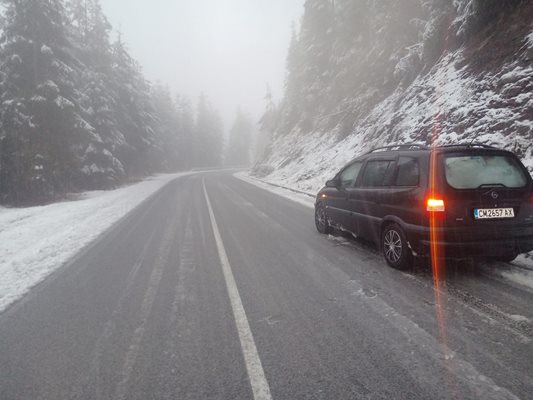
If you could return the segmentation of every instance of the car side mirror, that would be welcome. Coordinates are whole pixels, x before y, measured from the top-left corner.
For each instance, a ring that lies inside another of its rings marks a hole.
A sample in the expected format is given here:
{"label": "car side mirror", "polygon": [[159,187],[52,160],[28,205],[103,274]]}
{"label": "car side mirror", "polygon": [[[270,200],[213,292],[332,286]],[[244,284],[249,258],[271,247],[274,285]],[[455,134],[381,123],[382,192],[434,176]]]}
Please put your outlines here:
{"label": "car side mirror", "polygon": [[334,179],[326,182],[326,187],[332,188],[336,188],[340,186],[340,182],[338,180]]}

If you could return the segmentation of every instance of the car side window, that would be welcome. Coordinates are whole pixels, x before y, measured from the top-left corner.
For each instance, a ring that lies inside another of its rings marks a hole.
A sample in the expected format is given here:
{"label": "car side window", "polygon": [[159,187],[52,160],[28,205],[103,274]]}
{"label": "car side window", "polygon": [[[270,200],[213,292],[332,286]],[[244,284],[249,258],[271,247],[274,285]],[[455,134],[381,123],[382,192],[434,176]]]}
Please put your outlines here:
{"label": "car side window", "polygon": [[388,160],[374,160],[367,163],[363,174],[361,186],[364,187],[375,187],[384,186],[388,171],[393,162]]}
{"label": "car side window", "polygon": [[420,172],[418,160],[414,158],[410,157],[400,157],[398,161],[397,168],[395,183],[395,186],[418,186],[420,178]]}
{"label": "car side window", "polygon": [[349,166],[342,171],[339,177],[341,187],[350,187],[354,185],[357,179],[363,163],[361,162],[355,162]]}

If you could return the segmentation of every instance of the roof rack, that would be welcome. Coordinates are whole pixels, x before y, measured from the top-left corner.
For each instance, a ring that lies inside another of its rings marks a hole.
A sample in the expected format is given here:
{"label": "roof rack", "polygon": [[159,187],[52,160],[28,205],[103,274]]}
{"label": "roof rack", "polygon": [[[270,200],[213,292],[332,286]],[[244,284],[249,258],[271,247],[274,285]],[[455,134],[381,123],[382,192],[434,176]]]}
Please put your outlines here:
{"label": "roof rack", "polygon": [[481,148],[499,150],[498,148],[493,146],[481,143],[473,142],[469,143],[464,143],[456,144],[442,145],[434,146],[437,148],[454,148],[458,147],[475,148],[473,147]]}
{"label": "roof rack", "polygon": [[428,147],[422,144],[414,143],[409,143],[405,144],[402,144],[392,145],[375,148],[370,151],[367,154],[378,152],[389,151],[412,150],[426,150],[429,148]]}
{"label": "roof rack", "polygon": [[388,151],[415,150],[428,150],[432,149],[453,148],[479,148],[497,150],[501,150],[496,147],[489,145],[481,143],[473,142],[468,143],[463,143],[443,145],[429,146],[429,147],[423,144],[415,143],[398,144],[374,148],[365,154],[369,154]]}

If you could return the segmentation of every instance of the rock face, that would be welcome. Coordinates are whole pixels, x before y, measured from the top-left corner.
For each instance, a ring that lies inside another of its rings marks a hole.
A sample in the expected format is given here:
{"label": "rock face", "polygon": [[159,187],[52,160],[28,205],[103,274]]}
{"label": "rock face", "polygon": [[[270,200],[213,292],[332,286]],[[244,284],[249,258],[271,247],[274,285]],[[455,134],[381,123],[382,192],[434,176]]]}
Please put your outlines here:
{"label": "rock face", "polygon": [[[336,53],[338,38],[333,38],[328,72],[329,80],[299,82],[304,95],[309,94],[308,88],[322,85],[323,89],[314,108],[294,111],[297,98],[294,93],[294,72],[289,71],[286,96],[276,109],[276,118],[264,119],[277,122],[264,127],[271,130],[272,140],[269,150],[260,162],[262,171],[272,171],[268,179],[312,191],[316,190],[346,162],[371,148],[386,144],[416,142],[426,145],[475,141],[513,150],[520,156],[528,168],[533,172],[533,3],[528,1],[500,2],[465,0],[424,2],[408,1],[410,15],[393,7],[394,1],[390,0],[390,7],[373,21],[376,33],[363,44],[355,40],[343,54]],[[357,68],[347,72],[340,59],[348,53],[359,55]],[[335,97],[340,78],[353,89],[350,95]],[[398,23],[416,27],[394,32],[389,26]],[[301,29],[311,29],[305,23],[311,2],[307,2]],[[340,24],[339,20],[334,18],[332,24]],[[305,53],[306,46],[299,50]],[[310,68],[303,63],[304,70]]]}

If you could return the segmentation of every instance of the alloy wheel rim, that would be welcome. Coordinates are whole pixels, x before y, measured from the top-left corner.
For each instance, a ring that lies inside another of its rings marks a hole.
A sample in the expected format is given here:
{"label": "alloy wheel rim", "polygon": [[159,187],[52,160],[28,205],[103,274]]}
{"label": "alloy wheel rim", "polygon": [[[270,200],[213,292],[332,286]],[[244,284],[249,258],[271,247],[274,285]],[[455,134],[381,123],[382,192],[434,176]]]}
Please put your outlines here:
{"label": "alloy wheel rim", "polygon": [[320,227],[324,227],[326,223],[325,211],[324,210],[321,206],[319,209],[318,207],[316,214],[316,218],[317,222]]}
{"label": "alloy wheel rim", "polygon": [[399,261],[401,257],[402,253],[402,245],[401,238],[399,234],[396,230],[389,230],[386,234],[384,240],[384,245],[385,255],[389,261],[395,263]]}

